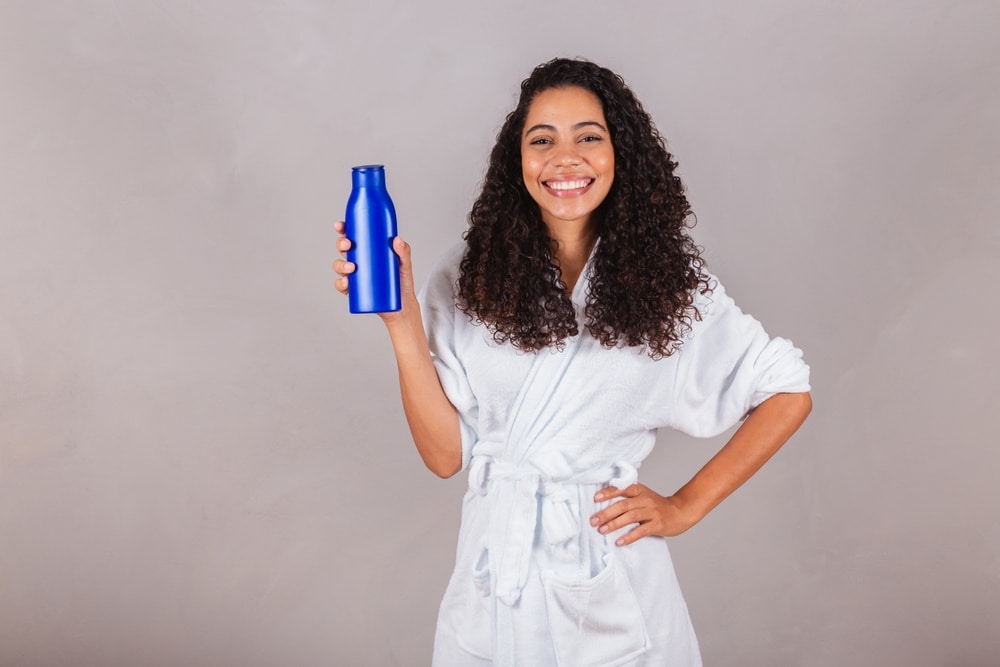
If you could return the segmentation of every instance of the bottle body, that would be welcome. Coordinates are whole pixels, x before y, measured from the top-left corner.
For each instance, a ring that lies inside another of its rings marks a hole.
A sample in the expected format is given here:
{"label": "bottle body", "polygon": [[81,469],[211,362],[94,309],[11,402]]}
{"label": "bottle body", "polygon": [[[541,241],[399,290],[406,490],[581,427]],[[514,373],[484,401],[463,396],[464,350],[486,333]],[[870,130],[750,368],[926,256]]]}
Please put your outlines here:
{"label": "bottle body", "polygon": [[345,234],[353,243],[346,255],[347,260],[355,265],[355,271],[348,276],[349,308],[351,313],[373,313],[398,311],[401,307],[399,280],[399,259],[391,247],[397,232],[395,208],[386,188],[383,165],[366,165],[352,168],[352,190],[348,201],[345,219]]}

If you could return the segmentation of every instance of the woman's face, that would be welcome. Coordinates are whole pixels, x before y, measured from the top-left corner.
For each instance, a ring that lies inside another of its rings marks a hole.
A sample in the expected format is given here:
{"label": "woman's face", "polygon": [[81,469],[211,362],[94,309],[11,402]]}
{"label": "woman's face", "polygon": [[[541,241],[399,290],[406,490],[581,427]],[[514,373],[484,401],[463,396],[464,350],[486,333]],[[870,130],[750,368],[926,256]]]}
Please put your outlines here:
{"label": "woman's face", "polygon": [[541,210],[541,217],[553,234],[571,227],[585,228],[591,224],[591,217],[610,191],[614,177],[614,151],[601,103],[593,93],[581,87],[565,87],[545,90],[536,96],[529,107],[521,140],[522,169],[525,186]]}

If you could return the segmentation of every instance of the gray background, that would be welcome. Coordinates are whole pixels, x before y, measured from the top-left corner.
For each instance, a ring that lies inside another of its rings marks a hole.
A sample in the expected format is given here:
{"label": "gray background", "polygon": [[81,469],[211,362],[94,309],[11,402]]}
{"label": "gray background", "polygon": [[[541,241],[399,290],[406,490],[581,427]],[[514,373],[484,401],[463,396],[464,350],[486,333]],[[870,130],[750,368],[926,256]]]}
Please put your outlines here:
{"label": "gray background", "polygon": [[[4,0],[0,5],[0,666],[423,665],[429,661],[436,608],[452,564],[464,475],[442,482],[421,467],[401,415],[388,339],[377,317],[351,315],[332,285],[333,221],[343,216],[352,164],[384,162],[402,233],[414,245],[418,283],[445,245],[458,241],[496,131],[531,66],[557,55],[586,56],[623,73],[671,144],[700,222],[694,232],[711,265],[744,309],[803,348],[813,371],[815,412],[800,433],[759,475],[692,531],[670,542],[708,665],[984,666],[1000,664],[1000,531],[997,360],[1000,212],[1000,4],[992,1],[533,2],[427,2]],[[664,494],[683,482],[723,442],[663,433],[641,476]]]}

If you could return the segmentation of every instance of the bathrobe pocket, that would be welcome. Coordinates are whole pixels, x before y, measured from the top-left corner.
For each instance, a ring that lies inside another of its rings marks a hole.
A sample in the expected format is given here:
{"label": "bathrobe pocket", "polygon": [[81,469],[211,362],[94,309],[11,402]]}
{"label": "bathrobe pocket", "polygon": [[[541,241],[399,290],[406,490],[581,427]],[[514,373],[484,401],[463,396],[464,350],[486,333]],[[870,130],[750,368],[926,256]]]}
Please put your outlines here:
{"label": "bathrobe pocket", "polygon": [[466,602],[462,618],[456,620],[457,630],[456,641],[464,650],[477,657],[489,660],[493,658],[493,628],[494,624],[493,599],[491,595],[491,586],[488,551],[484,549],[475,563],[465,595]]}
{"label": "bathrobe pocket", "polygon": [[558,667],[612,667],[636,658],[648,649],[648,638],[640,607],[626,575],[612,552],[605,555],[606,567],[591,579],[571,579],[549,572],[543,574],[547,611]]}

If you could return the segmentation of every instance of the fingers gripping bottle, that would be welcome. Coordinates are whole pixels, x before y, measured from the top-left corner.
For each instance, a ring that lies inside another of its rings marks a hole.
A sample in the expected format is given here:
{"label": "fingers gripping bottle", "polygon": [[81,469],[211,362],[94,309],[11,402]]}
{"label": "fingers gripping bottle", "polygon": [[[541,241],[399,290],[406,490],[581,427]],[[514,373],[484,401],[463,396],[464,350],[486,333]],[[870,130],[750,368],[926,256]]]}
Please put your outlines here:
{"label": "fingers gripping bottle", "polygon": [[401,307],[399,271],[399,259],[391,247],[397,231],[395,208],[386,188],[384,167],[379,164],[352,167],[352,189],[348,202],[345,220],[345,234],[353,243],[345,258],[357,267],[348,277],[350,313],[373,313],[398,311]]}

